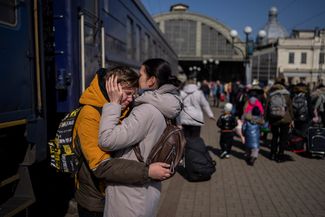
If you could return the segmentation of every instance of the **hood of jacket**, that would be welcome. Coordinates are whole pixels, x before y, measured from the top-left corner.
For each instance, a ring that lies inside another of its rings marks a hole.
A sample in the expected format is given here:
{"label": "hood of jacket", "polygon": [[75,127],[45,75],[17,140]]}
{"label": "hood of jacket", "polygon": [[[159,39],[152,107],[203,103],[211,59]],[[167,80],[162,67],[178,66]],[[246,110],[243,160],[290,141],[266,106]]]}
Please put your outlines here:
{"label": "hood of jacket", "polygon": [[298,84],[294,86],[292,91],[294,92],[292,93],[308,93],[308,86],[303,84]]}
{"label": "hood of jacket", "polygon": [[270,95],[274,94],[275,93],[279,93],[285,95],[290,95],[290,92],[288,90],[284,89],[279,89],[281,90],[276,90],[271,92]]}
{"label": "hood of jacket", "polygon": [[169,84],[168,84],[161,86],[159,89],[151,91],[147,91],[135,99],[134,105],[137,106],[137,105],[147,103],[152,105],[158,109],[166,118],[171,119],[175,118],[180,112],[182,108],[182,101],[179,96],[178,89],[178,88],[173,85]]}
{"label": "hood of jacket", "polygon": [[288,90],[283,85],[279,83],[277,83],[273,85],[270,90],[270,93],[274,92],[278,92],[282,94],[290,94]]}
{"label": "hood of jacket", "polygon": [[194,92],[199,89],[197,85],[195,84],[188,84],[184,86],[183,91],[188,94],[190,94]]}
{"label": "hood of jacket", "polygon": [[102,107],[105,103],[109,102],[108,101],[105,97],[100,87],[99,82],[98,74],[96,74],[94,79],[92,81],[89,86],[82,94],[79,100],[79,103],[83,105],[89,105],[97,107]]}

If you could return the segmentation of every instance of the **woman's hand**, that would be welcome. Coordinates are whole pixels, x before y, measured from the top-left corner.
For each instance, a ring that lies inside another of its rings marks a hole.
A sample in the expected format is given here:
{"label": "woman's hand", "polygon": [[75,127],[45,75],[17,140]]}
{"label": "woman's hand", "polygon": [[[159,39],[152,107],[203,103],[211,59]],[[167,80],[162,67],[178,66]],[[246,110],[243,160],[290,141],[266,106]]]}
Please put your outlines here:
{"label": "woman's hand", "polygon": [[157,162],[149,165],[149,170],[148,174],[151,179],[158,180],[165,180],[165,179],[170,177],[171,175],[170,169],[170,165],[165,163]]}
{"label": "woman's hand", "polygon": [[106,90],[109,97],[110,102],[113,103],[121,104],[122,97],[123,95],[123,91],[121,86],[118,82],[117,84],[117,76],[113,75],[106,81]]}

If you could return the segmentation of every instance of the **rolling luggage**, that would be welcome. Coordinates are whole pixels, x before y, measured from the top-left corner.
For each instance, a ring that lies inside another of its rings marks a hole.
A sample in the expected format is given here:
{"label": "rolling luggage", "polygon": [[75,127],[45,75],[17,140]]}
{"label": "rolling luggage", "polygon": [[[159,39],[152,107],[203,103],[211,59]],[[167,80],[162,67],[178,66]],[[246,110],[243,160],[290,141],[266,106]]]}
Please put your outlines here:
{"label": "rolling luggage", "polygon": [[313,156],[320,156],[324,157],[325,153],[325,128],[318,127],[314,126],[308,128],[308,150],[311,154]]}

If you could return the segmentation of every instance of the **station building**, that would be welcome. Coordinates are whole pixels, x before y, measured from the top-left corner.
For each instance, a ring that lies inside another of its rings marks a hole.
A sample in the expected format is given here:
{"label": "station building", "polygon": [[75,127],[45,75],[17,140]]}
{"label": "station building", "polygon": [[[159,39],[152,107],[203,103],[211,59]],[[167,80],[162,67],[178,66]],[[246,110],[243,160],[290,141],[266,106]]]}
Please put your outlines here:
{"label": "station building", "polygon": [[[245,80],[244,53],[245,48],[244,43],[238,43],[234,47],[232,41],[233,39],[230,34],[231,29],[215,19],[199,14],[188,11],[188,6],[184,4],[175,4],[177,5],[172,5],[169,12],[156,15],[154,18],[160,29],[165,34],[171,45],[178,55],[180,65],[186,74],[196,74],[197,79],[200,80],[206,79],[212,81],[220,80],[224,82],[240,79],[238,80]],[[239,42],[241,42],[239,38],[234,39]]]}
{"label": "station building", "polygon": [[265,83],[274,80],[275,77],[280,76],[286,79],[287,83],[294,84],[302,81],[311,84],[312,87],[325,80],[325,68],[324,64],[325,60],[325,29],[321,29],[317,28],[313,29],[294,29],[289,36],[287,31],[279,22],[277,18],[278,13],[276,8],[272,7],[269,12],[269,18],[267,23],[264,27],[265,32],[267,33],[265,38],[257,44],[252,57],[252,77]]}

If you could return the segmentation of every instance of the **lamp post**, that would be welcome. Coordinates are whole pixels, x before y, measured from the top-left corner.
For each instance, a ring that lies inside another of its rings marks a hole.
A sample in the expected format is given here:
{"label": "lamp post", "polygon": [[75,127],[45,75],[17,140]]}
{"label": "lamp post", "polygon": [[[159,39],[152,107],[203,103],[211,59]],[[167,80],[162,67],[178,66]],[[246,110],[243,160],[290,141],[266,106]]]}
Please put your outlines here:
{"label": "lamp post", "polygon": [[214,58],[211,58],[203,60],[203,63],[206,67],[208,64],[209,70],[209,81],[212,81],[213,68],[214,64],[217,65],[219,64],[219,61],[217,60],[212,59]]}
{"label": "lamp post", "polygon": [[[230,31],[230,35],[232,38],[232,43],[233,47],[235,47],[240,50],[240,51],[244,57],[245,68],[245,72],[246,84],[250,84],[252,81],[252,73],[251,60],[251,56],[253,53],[254,48],[254,44],[253,40],[250,40],[249,37],[253,30],[252,29],[250,26],[246,26],[244,29],[245,37],[245,42],[235,42],[234,38],[235,39],[238,35],[238,33],[236,30],[232,30]],[[260,30],[258,34],[258,37],[262,39],[263,38],[266,36],[266,32],[264,30]],[[245,51],[244,51],[239,47],[235,46],[236,43],[244,43],[245,45]]]}
{"label": "lamp post", "polygon": [[197,72],[198,74],[201,70],[201,68],[196,66],[192,66],[190,67],[189,68],[190,73],[191,71],[191,76],[195,77],[196,79],[197,77]]}

